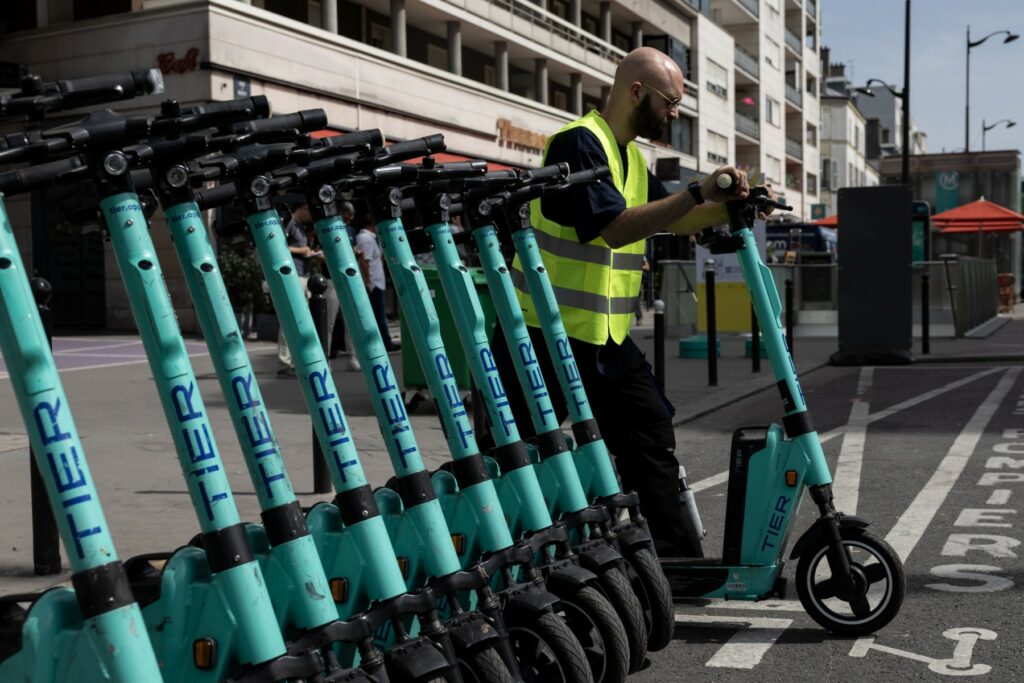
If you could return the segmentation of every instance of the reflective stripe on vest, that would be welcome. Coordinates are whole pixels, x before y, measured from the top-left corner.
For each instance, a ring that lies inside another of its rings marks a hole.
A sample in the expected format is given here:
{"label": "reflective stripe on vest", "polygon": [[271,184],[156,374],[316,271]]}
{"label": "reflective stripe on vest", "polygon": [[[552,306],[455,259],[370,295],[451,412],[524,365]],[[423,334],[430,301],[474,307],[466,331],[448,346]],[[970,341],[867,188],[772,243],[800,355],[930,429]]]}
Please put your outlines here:
{"label": "reflective stripe on vest", "polygon": [[[542,259],[551,282],[565,328],[569,336],[593,344],[605,344],[609,338],[620,344],[628,334],[641,284],[645,239],[613,250],[601,236],[587,243],[580,243],[574,228],[557,224],[542,215],[539,199],[531,202],[531,219]],[[598,112],[592,112],[560,129],[548,142],[562,132],[582,126],[595,135],[606,155],[613,185],[623,195],[627,209],[646,203],[648,194],[646,162],[635,143],[631,142],[625,147],[628,158],[628,174],[624,177],[622,160],[613,134]],[[537,327],[540,323],[528,291],[519,256],[514,259],[511,272],[518,299],[528,325]],[[545,164],[548,150],[546,145],[544,154]]]}

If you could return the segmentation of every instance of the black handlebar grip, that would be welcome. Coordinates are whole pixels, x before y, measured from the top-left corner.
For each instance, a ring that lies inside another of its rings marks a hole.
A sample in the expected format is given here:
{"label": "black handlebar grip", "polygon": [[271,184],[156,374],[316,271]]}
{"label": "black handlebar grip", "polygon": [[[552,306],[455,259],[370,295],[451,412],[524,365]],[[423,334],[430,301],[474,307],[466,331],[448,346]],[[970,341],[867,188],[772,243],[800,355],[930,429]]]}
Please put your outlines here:
{"label": "black handlebar grip", "polygon": [[374,149],[382,148],[384,144],[384,137],[380,129],[369,129],[363,130],[355,131],[341,135],[332,136],[320,139],[322,145],[330,147],[340,147],[344,149],[350,149],[354,151],[360,150],[367,145]]}
{"label": "black handlebar grip", "polygon": [[534,169],[527,169],[522,175],[523,180],[527,182],[532,182],[553,179],[563,179],[570,175],[570,168],[568,163],[563,162],[556,164],[550,165]]}
{"label": "black handlebar grip", "polygon": [[327,116],[324,109],[316,109],[302,110],[291,114],[277,115],[268,118],[242,122],[234,125],[231,131],[237,134],[275,132],[291,130],[298,130],[302,132],[308,132],[324,128],[327,124]]}
{"label": "black handlebar grip", "polygon": [[195,201],[201,209],[208,209],[224,205],[229,203],[235,198],[237,191],[235,184],[232,182],[226,182],[209,189],[201,190],[195,192]]}
{"label": "black handlebar grip", "polygon": [[0,173],[0,193],[13,194],[23,193],[53,185],[70,179],[68,175],[81,169],[81,173],[87,173],[87,169],[82,159],[77,156]]}
{"label": "black handlebar grip", "polygon": [[610,169],[606,166],[598,166],[593,168],[574,172],[569,174],[564,181],[569,184],[576,184],[587,183],[607,179],[610,175]]}
{"label": "black handlebar grip", "polygon": [[446,162],[435,166],[434,169],[438,174],[448,176],[457,176],[470,175],[468,176],[482,175],[486,172],[487,166],[487,162],[482,160],[466,160],[468,161]]}
{"label": "black handlebar grip", "polygon": [[446,148],[443,134],[436,134],[429,136],[393,144],[381,151],[386,158],[396,160],[413,158],[419,156],[424,156],[439,152],[443,152]]}
{"label": "black handlebar grip", "polygon": [[414,182],[418,177],[419,171],[419,167],[408,165],[396,164],[382,167],[373,170],[373,176],[376,180],[388,183],[394,183],[404,181]]}
{"label": "black handlebar grip", "polygon": [[253,112],[251,118],[264,118],[270,116],[271,109],[268,99],[263,95],[225,101],[213,102],[196,105],[182,110],[181,115],[211,116],[227,115],[249,111]]}
{"label": "black handlebar grip", "polygon": [[[154,68],[146,71],[136,71],[87,77],[75,79],[59,80],[54,85],[56,91],[65,95],[77,95],[83,97],[113,92],[121,92],[121,98],[129,98],[144,95],[162,93],[164,89],[164,85],[162,75],[159,69]],[[44,91],[48,88],[44,85]]]}

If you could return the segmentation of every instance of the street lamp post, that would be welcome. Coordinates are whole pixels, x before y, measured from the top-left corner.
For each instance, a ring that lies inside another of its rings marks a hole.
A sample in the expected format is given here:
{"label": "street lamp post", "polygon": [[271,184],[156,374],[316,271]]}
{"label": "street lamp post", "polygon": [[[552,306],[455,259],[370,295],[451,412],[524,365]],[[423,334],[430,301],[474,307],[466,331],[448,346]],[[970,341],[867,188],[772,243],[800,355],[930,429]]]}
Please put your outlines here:
{"label": "street lamp post", "polygon": [[1017,123],[1008,119],[1003,119],[992,124],[986,124],[983,118],[982,132],[983,136],[982,141],[983,142],[982,151],[985,151],[986,147],[985,143],[986,139],[986,135],[988,131],[993,129],[1001,124],[1005,123],[1007,128],[1013,128]]}
{"label": "street lamp post", "polygon": [[863,88],[856,89],[869,96],[873,96],[870,87],[872,83],[878,83],[885,87],[893,96],[901,100],[902,106],[902,144],[901,171],[901,184],[910,185],[909,161],[910,151],[910,57],[911,17],[911,0],[906,0],[905,7],[904,75],[904,86],[902,90],[897,90],[879,79],[869,79]]}
{"label": "street lamp post", "polygon": [[976,41],[972,41],[970,37],[970,26],[967,27],[966,48],[966,84],[965,107],[965,143],[964,148],[965,152],[969,152],[969,119],[970,75],[970,50],[980,45],[993,36],[1005,34],[1004,44],[1015,40],[1020,36],[1007,30],[1001,30],[993,32]]}

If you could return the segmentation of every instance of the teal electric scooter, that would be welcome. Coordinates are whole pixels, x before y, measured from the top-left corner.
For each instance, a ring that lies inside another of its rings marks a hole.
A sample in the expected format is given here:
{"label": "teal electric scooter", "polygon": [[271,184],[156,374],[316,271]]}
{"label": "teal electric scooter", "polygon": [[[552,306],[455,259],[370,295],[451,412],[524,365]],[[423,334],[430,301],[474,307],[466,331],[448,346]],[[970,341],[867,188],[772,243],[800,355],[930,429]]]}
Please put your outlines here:
{"label": "teal electric scooter", "polygon": [[[801,603],[815,622],[840,635],[863,635],[883,627],[899,612],[905,593],[905,574],[899,557],[887,543],[865,530],[869,521],[834,510],[829,469],[818,436],[812,424],[780,323],[781,304],[769,270],[761,261],[752,228],[758,213],[768,207],[789,208],[770,199],[765,188],[753,188],[747,200],[727,201],[728,228],[705,230],[697,239],[714,254],[737,254],[786,412],[781,425],[742,428],[734,431],[730,452],[726,518],[721,558],[662,558],[662,563],[677,598],[715,597],[733,600],[756,600],[785,594],[784,551],[806,486],[821,516],[795,543],[789,557],[798,560],[794,579]],[[732,179],[722,175],[724,186],[728,187]]]}
{"label": "teal electric scooter", "polygon": [[[274,303],[297,362],[303,392],[318,431],[322,431],[322,444],[329,457],[336,459],[345,478],[339,482],[338,506],[323,504],[313,507],[307,521],[326,565],[327,574],[332,582],[345,580],[345,609],[361,608],[375,597],[363,586],[347,581],[345,565],[339,559],[367,549],[368,538],[355,548],[349,546],[352,527],[365,518],[387,529],[388,509],[374,498],[358,464],[351,442],[330,373],[288,251],[276,213],[269,202],[276,190],[294,183],[298,174],[284,174],[275,180],[269,173],[276,167],[301,157],[325,161],[328,171],[344,159],[345,138],[340,138],[340,148],[329,139],[310,150],[246,148],[225,157],[202,162],[208,167],[221,167],[224,177],[234,177]],[[408,579],[412,576],[431,575],[426,594],[446,598],[450,604],[456,590],[487,589],[487,579],[477,572],[461,572],[452,540],[435,501],[427,500],[413,451],[396,450],[394,467],[408,469],[411,479],[406,494],[421,502],[407,519],[408,542],[425,547],[424,569],[411,565],[411,558],[400,551],[390,567],[403,583],[423,585]],[[480,680],[504,680],[510,676],[505,660],[493,650],[501,644],[502,628],[476,611],[464,610],[457,603],[442,627],[440,622],[419,627],[419,633],[443,641],[462,672]],[[384,642],[409,637],[393,624],[377,636]],[[419,148],[392,152],[417,157],[423,153]],[[377,546],[392,544],[386,536],[376,542]],[[357,500],[361,507],[351,510],[350,499]],[[457,669],[449,675],[460,676]]]}
{"label": "teal electric scooter", "polygon": [[[37,595],[15,595],[0,597],[0,680],[24,680],[68,683],[79,680],[160,683],[163,679],[146,630],[137,628],[143,617],[128,584],[127,575],[115,549],[86,458],[60,379],[3,203],[0,198],[0,346],[29,439],[42,476],[71,569],[72,590],[61,586]],[[57,162],[55,167],[31,169],[32,174],[0,173],[0,194],[31,191],[36,180],[49,185],[49,174],[59,175],[74,169],[78,160]]]}
{"label": "teal electric scooter", "polygon": [[[523,251],[533,258],[537,244],[531,246],[532,230],[529,226],[529,200],[546,194],[563,191],[573,184],[598,181],[607,175],[607,169],[595,169],[569,174],[565,164],[528,171],[497,194],[487,188],[468,188],[461,196],[463,222],[472,232],[511,357],[528,406],[535,433],[539,435],[530,449],[552,516],[574,530],[578,539],[585,538],[584,522],[618,548],[626,562],[625,571],[642,607],[648,635],[648,650],[658,651],[670,643],[675,625],[670,588],[658,564],[635,494],[613,493],[595,503],[591,490],[597,480],[610,491],[619,490],[610,459],[598,449],[603,446],[592,420],[574,423],[574,433],[597,444],[588,451],[572,452],[571,443],[562,434],[515,292],[514,271],[507,267],[501,242],[509,243],[509,235],[522,231]],[[565,366],[560,379],[577,384],[574,366]],[[584,416],[586,394],[573,396],[577,410]],[[629,520],[620,519],[619,510],[628,510]],[[542,269],[537,274],[546,280],[546,274]]]}
{"label": "teal electric scooter", "polygon": [[[458,253],[448,219],[449,195],[435,182],[411,190],[430,239],[440,278],[471,373],[478,387],[495,445],[493,452],[499,459],[501,474],[498,484],[511,513],[515,513],[515,529],[518,533],[535,532],[551,526],[552,518],[546,508],[535,468],[529,466],[524,456],[519,461],[520,466],[506,455],[510,452],[526,453],[492,354],[476,289]],[[553,590],[565,592],[564,599],[569,600],[586,585],[599,590],[615,610],[623,626],[629,649],[628,661],[618,661],[609,657],[605,663],[611,677],[618,678],[643,666],[647,649],[647,630],[643,617],[643,610],[627,579],[622,558],[600,533],[599,522],[607,519],[607,512],[599,508],[600,519],[584,511],[587,507],[571,458],[560,435],[554,439],[562,448],[548,462],[549,469],[568,484],[561,491],[567,514],[558,520],[560,526],[572,532],[573,551],[581,566],[593,573],[595,580],[569,587],[552,582]],[[482,182],[484,186],[519,182],[518,176],[500,173],[485,179],[456,179],[447,183],[448,189]],[[557,174],[562,169],[552,168],[546,172]],[[606,631],[607,637],[614,638],[614,634]],[[568,510],[573,501],[579,504]]]}

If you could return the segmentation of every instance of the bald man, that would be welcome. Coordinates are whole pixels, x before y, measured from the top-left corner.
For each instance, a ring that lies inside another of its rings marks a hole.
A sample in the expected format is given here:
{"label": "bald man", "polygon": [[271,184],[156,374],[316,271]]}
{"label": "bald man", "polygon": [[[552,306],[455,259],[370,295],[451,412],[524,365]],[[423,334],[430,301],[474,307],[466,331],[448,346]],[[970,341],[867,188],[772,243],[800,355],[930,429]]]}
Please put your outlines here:
{"label": "bald man", "polygon": [[[749,190],[745,174],[729,166],[719,169],[685,191],[670,196],[661,182],[649,173],[635,138],[662,139],[671,121],[676,119],[685,81],[677,64],[664,53],[647,47],[631,51],[618,66],[611,94],[602,111],[593,111],[552,135],[545,150],[544,164],[567,162],[573,171],[605,165],[612,169],[611,180],[583,186],[534,202],[531,216],[545,265],[556,291],[563,320],[591,406],[603,437],[615,458],[624,489],[637,491],[659,554],[663,556],[695,555],[699,547],[686,538],[678,498],[678,467],[672,423],[673,407],[656,386],[648,362],[628,334],[635,299],[639,294],[645,239],[659,231],[687,235],[727,221],[723,200],[745,197]],[[518,297],[549,387],[558,385],[517,257],[511,269]],[[516,415],[529,414],[505,344],[493,345]],[[551,392],[560,421],[569,414],[559,391]],[[733,180],[730,191],[719,188],[716,177],[727,173]]]}

